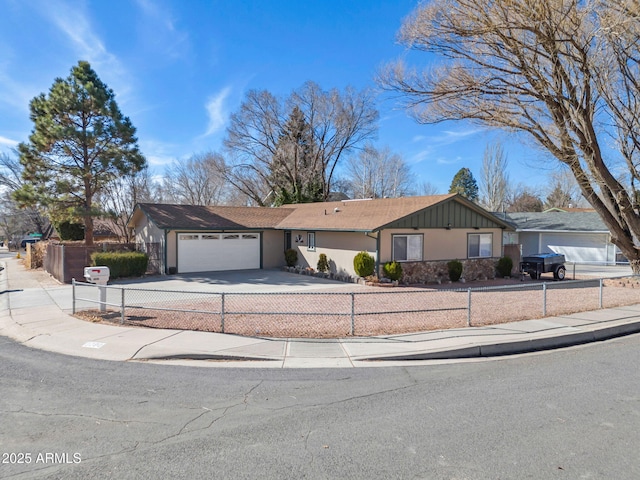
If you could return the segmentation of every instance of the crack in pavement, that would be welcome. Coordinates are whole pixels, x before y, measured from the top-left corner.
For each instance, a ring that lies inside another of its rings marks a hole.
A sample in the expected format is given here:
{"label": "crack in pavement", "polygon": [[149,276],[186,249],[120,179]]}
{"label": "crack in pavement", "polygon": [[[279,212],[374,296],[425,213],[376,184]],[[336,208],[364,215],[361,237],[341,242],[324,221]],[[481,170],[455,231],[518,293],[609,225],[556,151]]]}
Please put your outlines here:
{"label": "crack in pavement", "polygon": [[306,435],[303,436],[305,440],[304,441],[304,449],[311,457],[309,462],[309,466],[313,466],[315,459],[315,455],[309,450],[308,445],[309,438],[311,434],[314,431],[311,429],[309,429]]}
{"label": "crack in pavement", "polygon": [[[254,390],[264,383],[264,380],[262,380],[249,389],[242,397],[242,401],[222,408],[222,413],[218,416],[212,419],[206,426],[190,430],[189,433],[205,430],[209,429],[217,422],[225,417],[231,409],[240,406],[244,406],[245,411],[248,406],[248,398]],[[183,434],[190,425],[202,417],[221,409],[212,409],[202,406],[200,408],[205,410],[204,411],[192,418],[184,424],[182,426],[177,433],[173,434],[155,442],[149,442],[154,445],[158,444],[179,436]]]}
{"label": "crack in pavement", "polygon": [[46,417],[71,417],[95,420],[96,422],[101,421],[113,423],[130,424],[154,424],[161,425],[164,423],[160,422],[133,420],[120,420],[112,419],[90,415],[67,413],[42,412],[26,410],[22,408],[18,410],[2,410],[2,414],[24,414],[41,416]]}
{"label": "crack in pavement", "polygon": [[354,396],[330,402],[324,403],[320,403],[304,404],[298,403],[294,405],[286,405],[288,406],[270,408],[269,411],[277,411],[289,409],[293,406],[313,407],[325,407],[330,406],[337,405],[355,400],[375,397],[375,396],[383,394],[396,392],[408,389],[419,385],[419,382],[415,382],[417,383],[412,384],[385,390],[383,390],[366,394]]}

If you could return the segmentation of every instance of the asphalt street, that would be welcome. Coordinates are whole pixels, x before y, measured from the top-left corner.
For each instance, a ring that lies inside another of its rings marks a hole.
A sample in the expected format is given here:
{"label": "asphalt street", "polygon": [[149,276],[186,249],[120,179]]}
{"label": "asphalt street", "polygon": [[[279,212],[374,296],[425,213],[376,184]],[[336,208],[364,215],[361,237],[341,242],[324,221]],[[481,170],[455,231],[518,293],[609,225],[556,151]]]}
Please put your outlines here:
{"label": "asphalt street", "polygon": [[31,349],[0,337],[0,412],[0,478],[131,479],[147,478],[376,479],[517,479],[640,478],[640,460],[637,453],[640,442],[640,336],[634,335],[580,347],[500,359],[373,369],[245,369],[203,368],[90,360]]}

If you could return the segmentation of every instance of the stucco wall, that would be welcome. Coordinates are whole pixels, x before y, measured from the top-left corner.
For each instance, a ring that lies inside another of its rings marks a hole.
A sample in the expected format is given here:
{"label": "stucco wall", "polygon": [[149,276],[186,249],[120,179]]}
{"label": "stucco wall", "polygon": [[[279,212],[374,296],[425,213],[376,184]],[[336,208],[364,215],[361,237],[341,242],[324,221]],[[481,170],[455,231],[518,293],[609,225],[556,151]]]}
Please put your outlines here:
{"label": "stucco wall", "polygon": [[176,231],[169,231],[167,234],[167,261],[166,259],[167,265],[167,269],[174,267],[177,268],[177,236]]}
{"label": "stucco wall", "polygon": [[397,229],[392,229],[381,231],[380,248],[380,264],[392,261],[392,235],[397,234],[406,234],[408,235],[419,234],[423,235],[423,261],[449,260],[456,259],[462,260],[467,259],[468,245],[468,234],[475,234],[492,233],[492,257],[500,257],[502,248],[502,229],[454,229],[449,230],[445,229],[421,229],[417,230]]}
{"label": "stucco wall", "polygon": [[147,244],[158,244],[159,260],[158,270],[161,272],[165,271],[163,248],[164,250],[164,231],[158,228],[144,217],[144,221],[135,222],[134,234],[135,242],[142,245]]}
{"label": "stucco wall", "polygon": [[284,231],[276,231],[268,230],[262,232],[262,243],[263,255],[262,260],[263,268],[277,268],[285,265],[284,252]]}
{"label": "stucco wall", "polygon": [[[307,243],[307,231],[292,231],[292,247],[298,251],[298,265],[316,269],[319,256],[322,252],[327,256],[332,273],[343,275],[356,276],[353,266],[353,260],[356,254],[361,251],[366,251],[376,259],[376,239],[359,232],[337,232],[315,231],[316,243],[315,251],[309,251]],[[301,243],[296,243],[295,238],[299,235],[303,238]]]}

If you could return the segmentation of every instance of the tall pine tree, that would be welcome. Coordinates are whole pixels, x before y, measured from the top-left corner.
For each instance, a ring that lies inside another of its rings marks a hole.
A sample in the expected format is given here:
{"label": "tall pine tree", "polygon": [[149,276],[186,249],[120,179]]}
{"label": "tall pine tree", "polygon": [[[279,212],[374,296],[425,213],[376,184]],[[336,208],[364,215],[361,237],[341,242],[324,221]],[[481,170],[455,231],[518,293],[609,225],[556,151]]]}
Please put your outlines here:
{"label": "tall pine tree", "polygon": [[275,205],[316,202],[323,200],[322,170],[317,161],[317,148],[313,140],[313,133],[300,108],[295,106],[283,127],[278,139],[270,167],[269,182],[275,195]]}
{"label": "tall pine tree", "polygon": [[455,175],[450,186],[449,193],[454,193],[459,194],[465,197],[469,200],[475,202],[478,200],[479,194],[477,182],[468,168],[461,168]]}
{"label": "tall pine tree", "polygon": [[14,193],[14,198],[24,206],[42,205],[47,209],[51,217],[63,220],[67,217],[83,219],[86,245],[93,245],[93,217],[100,213],[94,202],[96,196],[116,177],[134,174],[144,168],[146,162],[138,148],[135,129],[128,118],[123,116],[116,103],[114,92],[103,83],[87,62],[81,60],[66,79],[55,79],[48,95],[40,94],[30,102],[30,118],[35,123],[28,142],[19,144],[20,162],[23,167],[24,187]]}

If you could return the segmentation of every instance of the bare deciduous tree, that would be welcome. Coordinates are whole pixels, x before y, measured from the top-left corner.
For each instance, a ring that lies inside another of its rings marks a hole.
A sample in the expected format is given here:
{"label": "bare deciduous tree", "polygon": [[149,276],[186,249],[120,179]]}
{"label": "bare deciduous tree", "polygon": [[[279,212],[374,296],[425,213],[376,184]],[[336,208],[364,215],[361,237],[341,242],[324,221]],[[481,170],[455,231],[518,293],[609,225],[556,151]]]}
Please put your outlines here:
{"label": "bare deciduous tree", "polygon": [[[403,93],[416,119],[425,123],[449,120],[465,120],[524,133],[568,168],[576,179],[583,195],[600,215],[610,231],[612,240],[629,260],[634,272],[640,273],[640,219],[638,203],[640,132],[640,42],[639,4],[634,0],[539,1],[535,0],[433,0],[419,6],[405,22],[400,33],[400,40],[412,49],[436,53],[446,60],[422,73],[408,70],[400,61],[381,72],[381,83],[387,88]],[[616,158],[605,158],[606,135],[613,135],[618,145]],[[627,172],[621,182],[620,171]]]}
{"label": "bare deciduous tree", "polygon": [[507,170],[508,164],[507,157],[501,144],[495,143],[487,146],[484,153],[480,180],[481,200],[481,204],[488,210],[494,212],[500,211],[506,208],[506,202],[509,191],[509,176]]}
{"label": "bare deciduous tree", "polygon": [[552,172],[549,176],[548,186],[546,192],[545,208],[551,208],[555,207],[559,208],[584,207],[585,203],[579,187],[570,172],[566,169]]}
{"label": "bare deciduous tree", "polygon": [[[127,225],[129,217],[133,211],[136,204],[140,202],[148,202],[153,200],[151,191],[152,189],[152,182],[150,178],[148,168],[144,169],[131,175],[122,176],[114,179],[98,198],[98,202],[103,212],[102,218],[110,220],[109,226],[119,238],[122,242],[132,242],[133,238],[132,234]],[[102,219],[96,219],[96,226],[100,226]]]}
{"label": "bare deciduous tree", "polygon": [[185,161],[174,161],[166,171],[163,181],[163,192],[165,197],[173,203],[199,205],[214,205],[224,203],[226,193],[224,173],[224,161],[221,155],[214,153],[195,154]]}
{"label": "bare deciduous tree", "polygon": [[12,196],[14,192],[24,186],[24,182],[22,178],[22,172],[23,168],[19,161],[18,157],[4,153],[0,155],[0,226],[6,234],[8,240],[18,241],[26,234],[30,232],[45,234],[50,226],[49,221],[39,208],[33,206],[24,208],[20,208]]}
{"label": "bare deciduous tree", "polygon": [[392,152],[389,147],[378,149],[369,143],[355,156],[350,157],[346,166],[347,173],[350,183],[350,190],[354,198],[372,198],[399,197],[413,194],[413,179],[409,165],[400,155]]}
{"label": "bare deciduous tree", "polygon": [[229,182],[258,205],[270,204],[276,187],[270,180],[274,158],[278,157],[278,141],[285,129],[286,122],[295,106],[301,111],[310,129],[314,147],[312,160],[308,168],[322,173],[322,196],[326,200],[329,195],[336,168],[342,159],[360,144],[373,136],[376,132],[378,115],[372,93],[368,91],[357,91],[349,87],[342,92],[335,89],[326,92],[313,82],[307,82],[302,88],[294,92],[286,99],[280,100],[267,91],[249,91],[238,112],[232,114],[225,144],[231,154],[225,173]]}
{"label": "bare deciduous tree", "polygon": [[439,188],[435,185],[432,183],[427,181],[423,181],[420,187],[419,191],[421,195],[429,196],[432,195],[438,195],[441,193]]}

